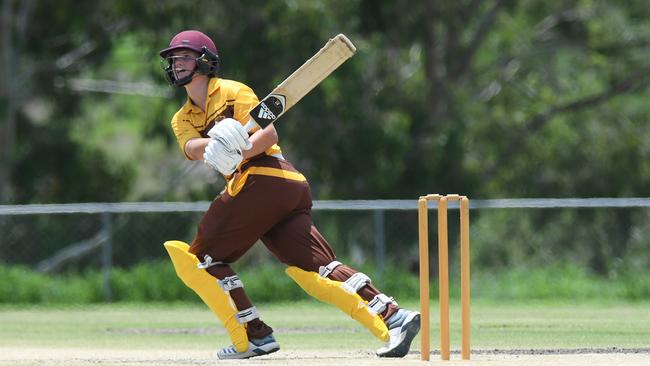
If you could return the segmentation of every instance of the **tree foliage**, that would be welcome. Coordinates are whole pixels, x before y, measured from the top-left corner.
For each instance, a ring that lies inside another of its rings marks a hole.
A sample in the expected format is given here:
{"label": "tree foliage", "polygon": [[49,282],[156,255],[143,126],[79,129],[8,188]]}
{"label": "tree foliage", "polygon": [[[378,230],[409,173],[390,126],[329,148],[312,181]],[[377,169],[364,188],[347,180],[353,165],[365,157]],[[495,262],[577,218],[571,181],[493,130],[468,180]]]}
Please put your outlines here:
{"label": "tree foliage", "polygon": [[[0,82],[1,137],[0,182],[2,203],[210,199],[220,187],[218,177],[198,163],[184,163],[168,125],[170,117],[183,101],[183,92],[165,87],[156,54],[178,30],[198,28],[214,38],[222,59],[222,77],[243,81],[262,97],[316,51],[327,38],[342,31],[358,46],[358,54],[321,84],[277,124],[284,153],[310,178],[316,199],[411,198],[429,192],[460,192],[479,198],[536,197],[645,196],[650,195],[650,141],[648,91],[650,80],[650,10],[645,1],[553,0],[370,1],[364,0],[303,1],[299,0],[190,2],[174,0],[153,3],[128,1],[98,2],[3,0],[1,10],[1,57],[5,72]],[[79,80],[106,80],[121,84],[146,83],[163,92],[155,96],[97,93],[78,87]],[[632,223],[636,218],[627,215],[621,222]],[[584,220],[579,215],[568,222]]]}
{"label": "tree foliage", "polygon": [[[139,199],[127,187],[103,197],[84,197],[73,177],[42,170],[40,179],[22,171],[40,165],[37,157],[46,154],[79,167],[79,182],[93,174],[104,177],[107,188],[124,179],[134,184],[145,180],[142,161],[111,153],[120,143],[105,136],[115,132],[115,139],[128,139],[127,154],[145,154],[138,145],[162,143],[171,154],[176,152],[166,121],[183,100],[181,91],[170,99],[83,93],[70,87],[75,78],[163,84],[156,55],[174,33],[185,28],[200,28],[216,40],[223,60],[223,77],[244,81],[263,96],[321,46],[324,40],[339,31],[348,34],[358,46],[360,53],[317,88],[278,124],[283,146],[294,162],[309,174],[319,198],[355,198],[410,197],[429,191],[460,191],[482,196],[602,196],[647,194],[648,169],[635,170],[647,155],[647,111],[649,12],[644,2],[506,0],[464,1],[381,2],[360,0],[327,2],[281,1],[160,2],[156,5],[121,0],[110,4],[38,1],[3,1],[3,29],[7,29],[3,51],[12,71],[3,85],[3,105],[12,104],[15,123],[12,148],[2,160],[12,173],[6,184],[14,194],[4,197],[4,202],[24,202]],[[71,193],[61,192],[39,197],[23,185],[28,181],[38,184],[39,180],[61,180]],[[141,196],[161,194],[150,188],[137,190]],[[151,154],[169,157],[162,147]],[[93,161],[93,150],[107,161]],[[156,156],[146,157],[145,164],[155,164]],[[594,179],[607,185],[587,184]]]}

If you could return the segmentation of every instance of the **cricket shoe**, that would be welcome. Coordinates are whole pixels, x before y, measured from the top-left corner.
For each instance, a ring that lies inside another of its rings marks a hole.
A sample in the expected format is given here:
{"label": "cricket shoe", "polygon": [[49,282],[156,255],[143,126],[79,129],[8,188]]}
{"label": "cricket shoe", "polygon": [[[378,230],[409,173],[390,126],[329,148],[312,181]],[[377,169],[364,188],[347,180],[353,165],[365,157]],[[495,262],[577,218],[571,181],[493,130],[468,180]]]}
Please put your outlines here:
{"label": "cricket shoe", "polygon": [[274,336],[271,334],[263,338],[257,339],[250,339],[248,350],[244,352],[238,352],[234,346],[234,345],[220,349],[216,354],[218,359],[245,359],[258,356],[266,355],[278,351],[280,348],[279,343],[275,340]]}
{"label": "cricket shoe", "polygon": [[380,357],[403,357],[408,354],[412,340],[418,333],[420,329],[420,313],[403,309],[400,309],[395,313],[386,321],[389,331],[389,339],[385,346],[377,350],[377,355]]}

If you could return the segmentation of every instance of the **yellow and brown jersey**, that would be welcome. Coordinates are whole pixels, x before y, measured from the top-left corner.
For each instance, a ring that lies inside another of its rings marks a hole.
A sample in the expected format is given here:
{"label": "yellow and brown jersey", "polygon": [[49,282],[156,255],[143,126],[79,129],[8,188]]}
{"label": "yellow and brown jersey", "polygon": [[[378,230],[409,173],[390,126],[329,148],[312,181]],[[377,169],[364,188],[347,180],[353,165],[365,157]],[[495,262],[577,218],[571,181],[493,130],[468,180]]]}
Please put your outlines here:
{"label": "yellow and brown jersey", "polygon": [[[171,125],[181,150],[185,154],[185,146],[188,141],[193,138],[208,137],[207,133],[216,123],[225,118],[232,118],[245,125],[249,119],[249,112],[260,102],[252,89],[240,82],[218,78],[209,79],[208,92],[205,112],[191,102],[190,98],[172,118]],[[277,156],[281,154],[280,148],[276,143],[266,151],[266,155]],[[252,132],[260,128],[256,127]]]}

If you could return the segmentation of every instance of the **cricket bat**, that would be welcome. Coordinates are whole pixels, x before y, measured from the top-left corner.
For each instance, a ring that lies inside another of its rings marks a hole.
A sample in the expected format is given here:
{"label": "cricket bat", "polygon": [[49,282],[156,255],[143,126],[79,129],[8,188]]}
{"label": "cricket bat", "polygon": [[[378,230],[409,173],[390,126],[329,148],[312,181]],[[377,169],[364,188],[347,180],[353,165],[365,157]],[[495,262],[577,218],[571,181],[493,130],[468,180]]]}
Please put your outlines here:
{"label": "cricket bat", "polygon": [[244,127],[248,131],[257,126],[264,128],[278,119],[309,92],[355,53],[357,49],[344,34],[339,34],[331,39],[315,54],[274,89],[270,94],[260,101],[258,105],[251,110],[249,114],[251,118]]}

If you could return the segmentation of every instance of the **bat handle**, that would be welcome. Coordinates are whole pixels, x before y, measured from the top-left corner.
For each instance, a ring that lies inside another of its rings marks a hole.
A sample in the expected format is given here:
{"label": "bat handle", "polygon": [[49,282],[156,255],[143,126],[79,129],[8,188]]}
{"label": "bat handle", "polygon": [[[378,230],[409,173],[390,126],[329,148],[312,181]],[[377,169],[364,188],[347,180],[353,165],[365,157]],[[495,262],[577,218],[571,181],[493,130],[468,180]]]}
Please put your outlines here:
{"label": "bat handle", "polygon": [[248,122],[244,125],[244,130],[245,128],[246,132],[251,133],[252,130],[257,127],[261,127],[260,126],[253,118],[250,118]]}

